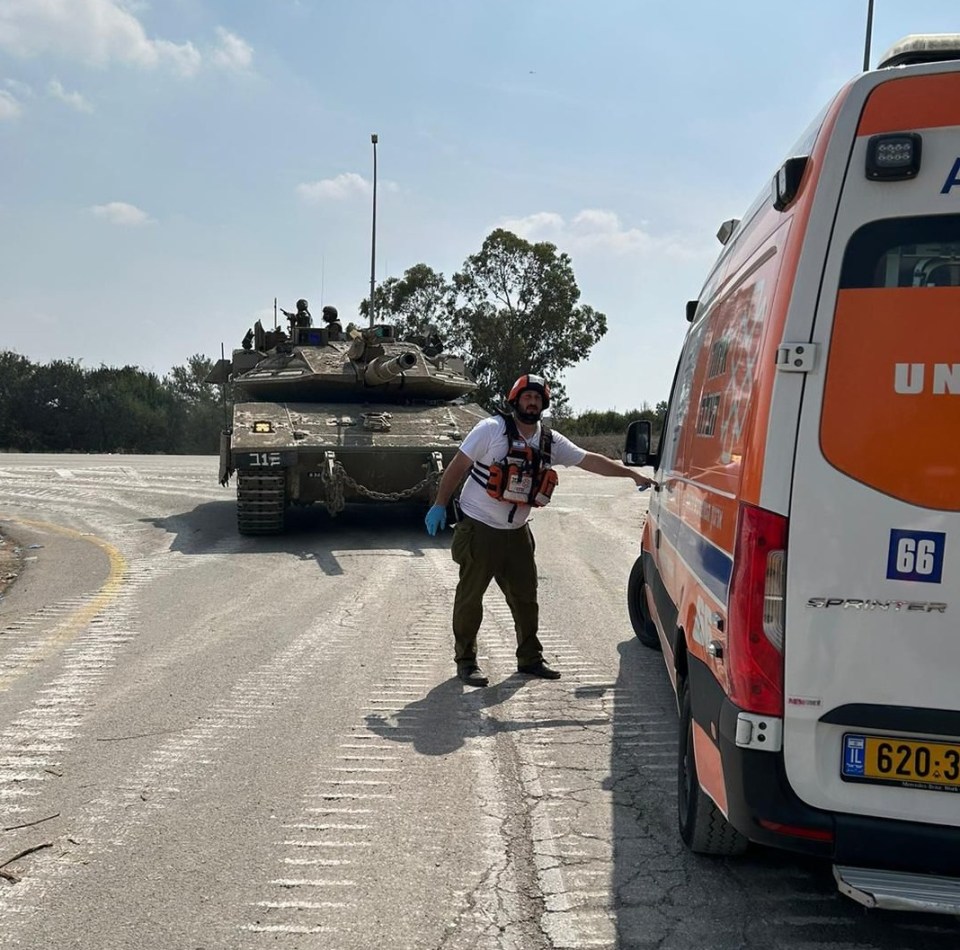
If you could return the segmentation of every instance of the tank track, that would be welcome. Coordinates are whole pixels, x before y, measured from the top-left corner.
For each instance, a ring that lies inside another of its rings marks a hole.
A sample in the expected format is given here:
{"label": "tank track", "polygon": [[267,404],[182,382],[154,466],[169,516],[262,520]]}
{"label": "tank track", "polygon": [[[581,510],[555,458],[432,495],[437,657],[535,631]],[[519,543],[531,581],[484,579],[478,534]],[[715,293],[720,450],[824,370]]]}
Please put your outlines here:
{"label": "tank track", "polygon": [[238,472],[237,477],[237,524],[239,533],[245,535],[279,534],[284,530],[285,492],[285,477],[281,475],[266,475]]}

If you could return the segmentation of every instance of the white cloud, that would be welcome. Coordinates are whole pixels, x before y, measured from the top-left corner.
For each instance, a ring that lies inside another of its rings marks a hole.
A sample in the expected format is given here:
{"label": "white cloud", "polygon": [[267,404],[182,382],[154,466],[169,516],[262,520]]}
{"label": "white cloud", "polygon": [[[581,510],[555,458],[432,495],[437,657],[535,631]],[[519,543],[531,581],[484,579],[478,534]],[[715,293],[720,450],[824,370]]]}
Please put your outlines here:
{"label": "white cloud", "polygon": [[212,52],[212,61],[216,66],[227,69],[240,70],[246,69],[251,65],[253,54],[253,48],[241,38],[222,27],[217,27],[217,33],[221,44]]}
{"label": "white cloud", "polygon": [[18,100],[11,94],[0,89],[0,121],[11,119],[15,119],[20,116],[22,112],[22,108]]}
{"label": "white cloud", "polygon": [[49,54],[98,66],[121,62],[145,68],[168,67],[184,76],[194,75],[201,65],[201,55],[192,42],[178,43],[161,39],[150,39],[129,5],[116,0],[0,0],[0,50],[23,58]]}
{"label": "white cloud", "polygon": [[105,204],[93,206],[90,210],[95,215],[102,218],[115,225],[130,227],[142,226],[154,222],[147,213],[132,204],[121,202],[110,202]]}
{"label": "white cloud", "polygon": [[26,83],[14,79],[8,78],[4,80],[4,85],[14,93],[21,98],[28,98],[33,97],[34,93],[32,87]]}
{"label": "white cloud", "polygon": [[78,92],[67,92],[62,85],[57,79],[52,79],[48,85],[48,95],[65,103],[80,112],[90,113],[94,111],[93,106]]}
{"label": "white cloud", "polygon": [[504,220],[497,225],[531,241],[547,241],[556,244],[561,251],[600,251],[610,254],[640,256],[664,255],[672,258],[695,259],[713,252],[699,241],[693,242],[674,236],[655,236],[642,228],[625,228],[615,212],[599,209],[584,209],[568,221],[560,214],[553,212],[538,212],[525,217]]}
{"label": "white cloud", "polygon": [[[372,196],[372,182],[355,173],[343,173],[333,178],[297,185],[297,192],[303,200],[313,203],[329,200],[341,201],[360,196],[367,197]],[[400,189],[395,182],[378,180],[378,190],[395,192]]]}
{"label": "white cloud", "polygon": [[191,42],[179,44],[164,40],[149,41],[150,45],[156,53],[155,57],[149,55],[141,64],[150,67],[169,64],[172,69],[182,76],[187,77],[193,76],[199,69],[201,65],[201,55]]}

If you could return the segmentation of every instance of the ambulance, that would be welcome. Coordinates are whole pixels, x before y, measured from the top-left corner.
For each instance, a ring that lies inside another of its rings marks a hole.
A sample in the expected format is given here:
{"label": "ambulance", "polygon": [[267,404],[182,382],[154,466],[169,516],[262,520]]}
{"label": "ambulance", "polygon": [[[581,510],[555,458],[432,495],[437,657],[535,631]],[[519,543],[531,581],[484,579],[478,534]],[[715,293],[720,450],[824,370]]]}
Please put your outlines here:
{"label": "ambulance", "polygon": [[678,804],[680,835],[695,853],[732,855],[754,842],[829,859],[840,890],[869,907],[960,913],[960,35],[914,35],[893,46],[875,69],[849,82],[814,121],[742,219],[720,227],[721,252],[697,300],[687,304],[688,329],[671,392],[659,446],[652,452],[650,423],[637,420],[628,428],[624,461],[654,467],[656,484],[628,588],[629,615],[640,642],[662,651],[679,709]]}

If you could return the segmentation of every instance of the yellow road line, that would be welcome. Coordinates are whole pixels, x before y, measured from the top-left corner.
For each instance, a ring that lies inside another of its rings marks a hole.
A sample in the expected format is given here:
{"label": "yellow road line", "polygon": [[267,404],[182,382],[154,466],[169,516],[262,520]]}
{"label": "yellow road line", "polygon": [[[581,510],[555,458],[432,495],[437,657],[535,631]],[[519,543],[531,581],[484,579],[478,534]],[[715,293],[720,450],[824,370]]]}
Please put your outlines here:
{"label": "yellow road line", "polygon": [[24,657],[28,667],[0,677],[0,687],[27,672],[37,663],[49,657],[65,646],[78,632],[82,630],[118,596],[127,572],[127,562],[120,552],[112,545],[93,534],[80,532],[50,523],[20,519],[3,519],[13,523],[38,530],[59,534],[66,537],[96,545],[107,554],[110,566],[107,579],[89,602],[58,622],[54,628],[55,635],[36,644],[30,655]]}

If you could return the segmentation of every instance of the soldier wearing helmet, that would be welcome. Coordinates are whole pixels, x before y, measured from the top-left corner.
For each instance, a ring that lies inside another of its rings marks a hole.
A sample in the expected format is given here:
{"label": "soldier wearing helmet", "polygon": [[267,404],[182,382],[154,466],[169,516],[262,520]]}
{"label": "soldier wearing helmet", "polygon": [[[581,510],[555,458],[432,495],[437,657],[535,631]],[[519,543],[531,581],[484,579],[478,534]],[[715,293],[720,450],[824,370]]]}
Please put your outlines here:
{"label": "soldier wearing helmet", "polygon": [[442,476],[435,501],[424,520],[431,536],[446,527],[446,510],[456,488],[464,482],[458,499],[464,517],[456,524],[451,553],[460,570],[453,610],[453,627],[458,678],[471,686],[487,686],[488,680],[477,664],[477,634],[481,623],[483,596],[493,579],[503,592],[516,624],[518,673],[554,680],[561,675],[544,663],[542,645],[538,637],[539,611],[534,539],[527,521],[532,508],[546,506],[558,481],[554,466],[574,466],[599,475],[632,478],[641,489],[653,484],[649,478],[603,455],[586,451],[542,424],[541,415],[550,405],[550,389],[544,377],[528,373],[520,376],[507,393],[506,404],[510,409],[483,420],[472,429]]}
{"label": "soldier wearing helmet", "polygon": [[343,329],[339,319],[337,308],[330,305],[325,305],[322,309],[322,319],[326,325],[331,340],[338,340],[342,339]]}
{"label": "soldier wearing helmet", "polygon": [[300,298],[296,304],[296,313],[292,313],[281,308],[281,312],[285,315],[290,323],[291,329],[296,328],[308,328],[312,326],[312,317],[309,310],[308,300]]}

